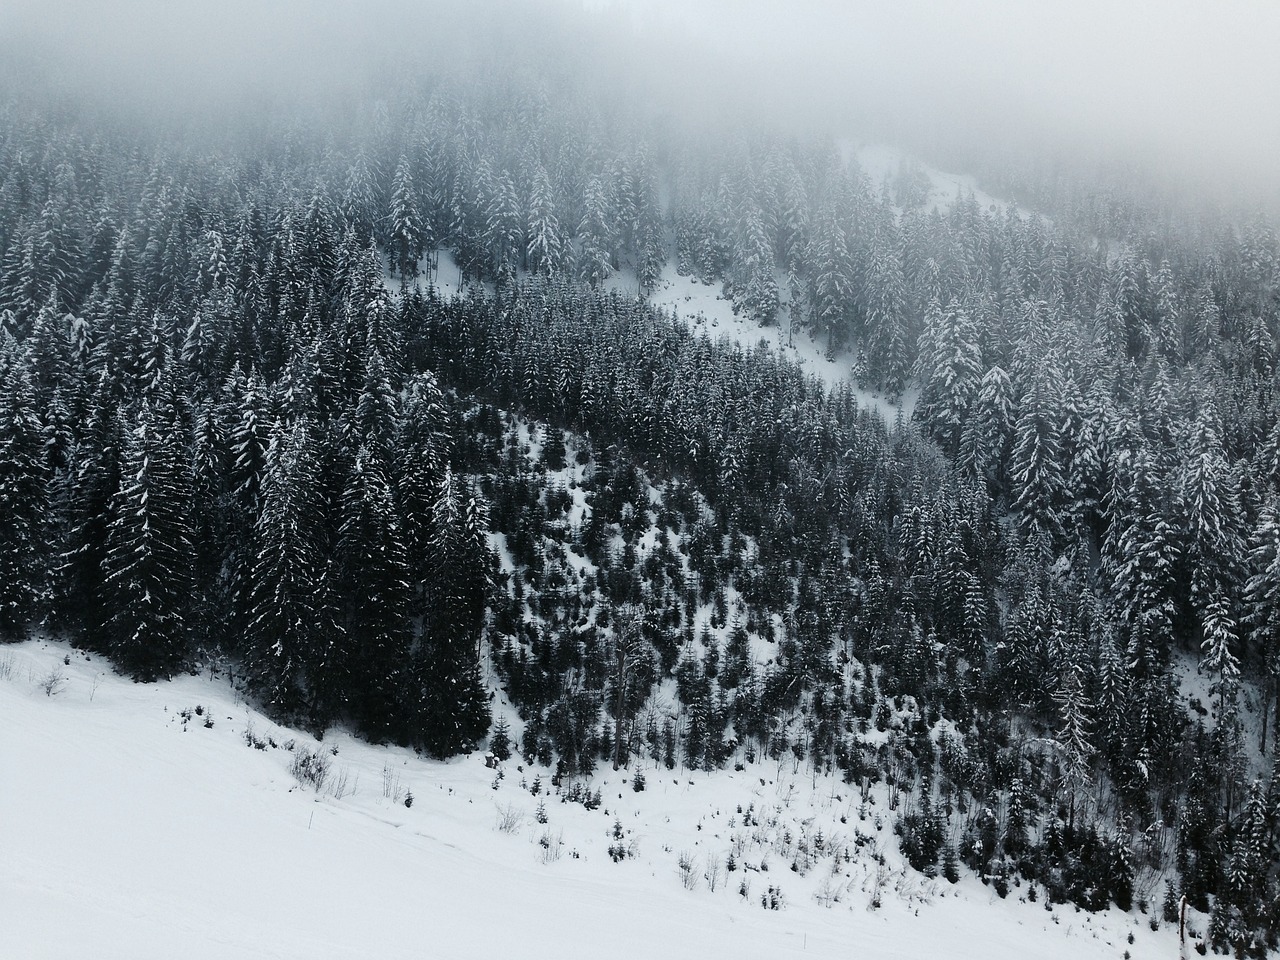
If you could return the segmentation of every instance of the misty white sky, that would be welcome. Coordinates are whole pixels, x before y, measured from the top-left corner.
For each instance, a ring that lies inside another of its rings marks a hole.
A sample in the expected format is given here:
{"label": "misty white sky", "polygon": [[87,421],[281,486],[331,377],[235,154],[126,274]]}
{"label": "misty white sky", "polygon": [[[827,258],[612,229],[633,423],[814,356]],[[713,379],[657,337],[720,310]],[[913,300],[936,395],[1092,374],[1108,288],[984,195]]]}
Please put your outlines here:
{"label": "misty white sky", "polygon": [[630,20],[677,39],[690,37],[724,55],[767,65],[778,85],[790,91],[821,91],[867,106],[868,112],[900,115],[905,130],[916,124],[943,124],[999,137],[1003,129],[1081,140],[1105,149],[1137,151],[1171,165],[1220,166],[1275,180],[1280,149],[1280,3],[1261,0],[987,0],[868,2],[864,0],[585,0],[594,9],[625,11]]}
{"label": "misty white sky", "polygon": [[292,86],[320,89],[342,83],[376,59],[399,57],[446,64],[460,47],[527,42],[538,48],[564,43],[612,66],[634,60],[665,95],[698,106],[727,99],[748,102],[770,115],[828,124],[836,134],[860,122],[874,121],[877,134],[918,141],[966,138],[988,144],[1020,139],[1081,146],[1082,152],[1131,154],[1174,171],[1219,170],[1271,190],[1280,153],[1280,2],[1259,0],[889,0],[397,0],[3,0],[0,4],[0,43],[67,59],[64,69],[94,87],[131,97],[160,94],[220,97]]}

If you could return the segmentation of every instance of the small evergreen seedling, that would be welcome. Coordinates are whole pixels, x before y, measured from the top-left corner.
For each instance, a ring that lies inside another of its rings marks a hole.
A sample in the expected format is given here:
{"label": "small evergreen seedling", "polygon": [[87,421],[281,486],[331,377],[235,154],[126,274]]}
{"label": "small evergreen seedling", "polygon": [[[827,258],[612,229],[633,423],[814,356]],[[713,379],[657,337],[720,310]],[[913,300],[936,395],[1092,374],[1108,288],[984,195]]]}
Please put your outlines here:
{"label": "small evergreen seedling", "polygon": [[[958,857],[955,849],[952,844],[947,844],[944,849],[943,854],[943,876],[950,883],[954,884],[958,882],[960,878]],[[1034,892],[1034,886],[1031,891]]]}

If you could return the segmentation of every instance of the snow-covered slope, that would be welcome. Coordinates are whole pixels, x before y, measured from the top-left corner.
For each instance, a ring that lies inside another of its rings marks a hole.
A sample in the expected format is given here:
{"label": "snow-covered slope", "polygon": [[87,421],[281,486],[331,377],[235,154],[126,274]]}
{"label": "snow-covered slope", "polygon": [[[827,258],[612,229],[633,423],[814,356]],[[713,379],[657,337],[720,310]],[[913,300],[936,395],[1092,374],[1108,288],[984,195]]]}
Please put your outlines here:
{"label": "snow-covered slope", "polygon": [[[746,347],[765,346],[789,360],[799,363],[806,373],[833,385],[848,382],[857,394],[860,404],[876,411],[891,425],[899,412],[910,418],[918,390],[909,389],[899,401],[874,392],[858,388],[852,378],[855,356],[847,351],[833,357],[804,329],[790,326],[785,303],[778,324],[764,327],[740,314],[734,314],[732,300],[726,297],[721,284],[706,284],[691,276],[678,274],[674,262],[668,262],[648,300],[654,306],[673,312],[695,331],[714,339],[722,337]],[[629,295],[637,295],[638,283],[633,271],[625,269],[606,280],[607,287]],[[785,277],[778,277],[779,288],[785,290]]]}
{"label": "snow-covered slope", "polygon": [[[1175,933],[1166,925],[1153,934],[1144,917],[1111,913],[1097,916],[1025,901],[1025,887],[1003,900],[971,877],[954,886],[901,870],[884,794],[860,792],[788,759],[715,774],[648,768],[644,792],[633,791],[634,772],[602,772],[587,787],[602,796],[597,810],[549,794],[549,774],[513,758],[494,771],[479,753],[442,764],[332,733],[322,742],[277,726],[244,704],[224,678],[190,677],[144,687],[114,676],[105,663],[59,644],[33,642],[0,649],[0,957],[148,958],[651,957],[809,957],[1068,958],[1177,956]],[[298,782],[289,769],[312,750],[328,763],[321,788]],[[609,855],[610,846],[628,851],[621,863]]]}
{"label": "snow-covered slope", "polygon": [[936,208],[946,212],[957,200],[972,196],[979,208],[992,214],[1003,213],[1011,207],[1023,218],[1030,213],[1015,203],[995,197],[980,188],[974,176],[943,171],[921,161],[897,148],[881,144],[859,144],[850,140],[841,141],[841,154],[845,160],[856,160],[876,190],[886,180],[892,181],[904,164],[916,166],[928,180],[928,193],[923,205],[926,210]]}

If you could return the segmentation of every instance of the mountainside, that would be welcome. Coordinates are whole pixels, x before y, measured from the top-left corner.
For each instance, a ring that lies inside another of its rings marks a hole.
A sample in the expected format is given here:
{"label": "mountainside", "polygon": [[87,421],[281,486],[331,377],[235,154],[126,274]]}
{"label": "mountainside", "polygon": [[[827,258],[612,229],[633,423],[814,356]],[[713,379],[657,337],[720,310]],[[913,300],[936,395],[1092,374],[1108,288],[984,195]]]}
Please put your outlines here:
{"label": "mountainside", "polygon": [[[692,903],[804,915],[800,941],[893,887],[901,917],[927,897],[937,917],[973,905],[964,931],[992,922],[1098,931],[1110,950],[1134,924],[1158,946],[1185,907],[1201,949],[1263,957],[1280,935],[1280,243],[1267,216],[1159,190],[1123,170],[994,157],[999,183],[946,173],[891,147],[854,149],[842,124],[799,125],[749,102],[713,112],[617,77],[594,57],[560,64],[532,47],[505,61],[487,36],[475,57],[400,62],[323,103],[282,89],[247,113],[98,103],[38,64],[0,76],[0,641],[15,665],[14,709],[107,724],[107,756],[157,732],[141,715],[34,693],[48,651],[140,683],[110,682],[121,703],[153,704],[175,688],[220,705],[212,729],[188,717],[182,743],[249,745],[222,773],[278,794],[280,765],[325,781],[324,815],[375,829],[361,811],[406,824],[423,811],[346,797],[336,756],[299,753],[306,736],[339,745],[366,782],[386,757],[483,814],[457,822],[459,889],[474,891],[501,858],[488,831],[496,756],[498,805],[534,816],[540,794],[563,813],[567,841],[525,826],[568,878],[581,859],[611,905],[647,863],[659,913],[684,852]],[[49,776],[52,756],[37,723],[6,737],[17,777]],[[266,824],[240,851],[251,874],[278,839]],[[538,869],[510,879],[512,896],[543,904]],[[41,865],[27,857],[30,916],[40,916]],[[148,915],[176,925],[200,911],[187,899]],[[281,730],[258,752],[244,713]],[[164,870],[137,869],[144,910]],[[137,795],[170,790],[157,772]]]}

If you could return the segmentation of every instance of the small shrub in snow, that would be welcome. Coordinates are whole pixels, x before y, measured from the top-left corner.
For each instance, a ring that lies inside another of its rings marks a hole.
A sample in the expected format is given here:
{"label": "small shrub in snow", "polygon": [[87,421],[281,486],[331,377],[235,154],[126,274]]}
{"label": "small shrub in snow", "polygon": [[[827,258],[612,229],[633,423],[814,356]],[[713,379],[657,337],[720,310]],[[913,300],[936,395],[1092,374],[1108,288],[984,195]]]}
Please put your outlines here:
{"label": "small shrub in snow", "polygon": [[61,692],[62,685],[65,683],[65,677],[60,667],[55,666],[50,672],[39,681],[39,686],[48,697],[52,697]]}
{"label": "small shrub in snow", "polygon": [[632,787],[634,792],[643,792],[645,788],[646,783],[643,771],[637,770],[632,779]]}
{"label": "small shrub in snow", "polygon": [[546,824],[548,821],[548,816],[544,800],[540,800],[535,811],[535,820],[540,824]]}
{"label": "small shrub in snow", "polygon": [[256,735],[252,721],[249,721],[243,734],[246,745],[258,750],[266,750],[267,746],[266,741]]}
{"label": "small shrub in snow", "polygon": [[959,859],[956,851],[954,845],[949,843],[944,847],[943,854],[943,876],[948,882],[953,884],[958,883],[960,878],[959,867]]}
{"label": "small shrub in snow", "polygon": [[585,809],[590,811],[598,809],[602,803],[602,796],[600,790],[592,791],[577,782],[571,783],[562,797],[562,802],[581,803]]}
{"label": "small shrub in snow", "polygon": [[687,851],[682,851],[678,857],[678,871],[682,885],[687,890],[693,890],[697,888],[698,877],[694,867],[693,854]]}
{"label": "small shrub in snow", "polygon": [[14,673],[15,659],[12,654],[0,655],[0,680],[11,680]]}
{"label": "small shrub in snow", "polygon": [[719,857],[709,852],[706,859],[707,866],[704,872],[703,877],[706,881],[711,892],[715,893],[720,885],[723,874],[723,865],[720,860]]}
{"label": "small shrub in snow", "polygon": [[829,878],[823,880],[814,894],[814,899],[821,905],[829,909],[834,905],[841,902],[842,892],[839,886],[834,885]]}
{"label": "small shrub in snow", "polygon": [[773,910],[780,910],[785,904],[785,900],[780,886],[770,885],[765,893],[761,894],[761,904],[764,909]]}
{"label": "small shrub in snow", "polygon": [[550,830],[544,830],[538,839],[538,843],[541,849],[540,858],[542,863],[548,864],[559,860],[562,854],[562,832],[552,834]]}
{"label": "small shrub in snow", "polygon": [[394,803],[399,803],[403,801],[405,788],[402,783],[400,772],[389,763],[384,763],[383,772],[383,797]]}
{"label": "small shrub in snow", "polygon": [[615,822],[609,834],[611,842],[608,848],[608,853],[611,859],[616,863],[635,856],[635,847],[634,842],[628,842],[624,829],[619,819],[615,818]]}
{"label": "small shrub in snow", "polygon": [[523,811],[519,810],[512,804],[508,803],[504,806],[497,806],[497,822],[496,826],[499,832],[510,834],[519,830],[523,822],[524,816]]}
{"label": "small shrub in snow", "polygon": [[353,783],[349,768],[344,767],[330,778],[329,792],[336,800],[341,800],[345,797],[356,793],[358,785],[358,773]]}
{"label": "small shrub in snow", "polygon": [[320,751],[314,752],[304,749],[295,753],[291,766],[290,771],[300,786],[311,786],[318,793],[323,789],[329,779],[330,773],[330,760]]}
{"label": "small shrub in snow", "polygon": [[411,808],[414,802],[414,798],[411,790],[407,791],[403,802],[406,808]]}

